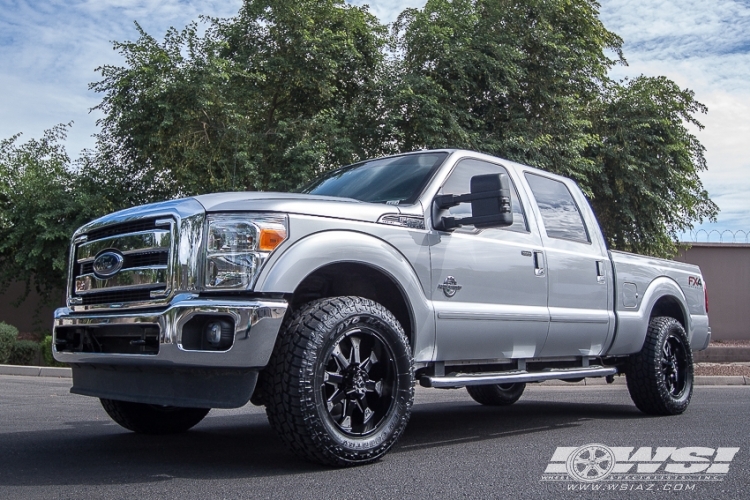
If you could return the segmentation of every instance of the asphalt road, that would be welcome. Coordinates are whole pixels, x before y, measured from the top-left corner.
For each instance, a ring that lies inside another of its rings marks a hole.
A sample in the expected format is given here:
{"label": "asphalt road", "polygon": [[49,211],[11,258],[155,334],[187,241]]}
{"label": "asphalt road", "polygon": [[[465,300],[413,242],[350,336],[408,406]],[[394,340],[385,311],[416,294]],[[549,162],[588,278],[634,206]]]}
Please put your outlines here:
{"label": "asphalt road", "polygon": [[[464,390],[447,391],[419,389],[410,425],[397,446],[377,464],[349,469],[328,469],[300,461],[286,451],[269,426],[262,410],[251,405],[235,410],[215,410],[188,434],[156,438],[129,433],[110,421],[95,399],[69,394],[70,380],[0,375],[0,499],[157,498],[202,499],[267,498],[322,498],[333,499],[430,498],[650,498],[750,499],[750,386],[726,387],[696,387],[690,408],[682,416],[654,418],[642,415],[632,404],[623,386],[530,387],[518,403],[508,408],[485,408],[473,402]],[[729,447],[740,448],[722,481],[683,481],[596,482],[601,491],[579,490],[586,483],[542,481],[542,477],[557,447],[576,447],[596,442],[611,447]]]}

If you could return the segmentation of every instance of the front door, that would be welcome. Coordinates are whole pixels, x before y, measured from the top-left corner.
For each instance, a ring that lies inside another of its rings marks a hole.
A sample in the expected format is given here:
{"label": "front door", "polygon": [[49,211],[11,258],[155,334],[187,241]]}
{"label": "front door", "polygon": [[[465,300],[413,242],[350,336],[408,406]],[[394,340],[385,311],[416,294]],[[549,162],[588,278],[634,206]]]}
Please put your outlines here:
{"label": "front door", "polygon": [[[477,229],[472,226],[461,227],[452,232],[436,231],[434,238],[437,242],[431,246],[432,298],[436,313],[437,337],[436,360],[494,360],[508,358],[531,358],[539,354],[546,339],[549,322],[547,303],[547,276],[543,265],[544,259],[542,241],[535,222],[527,219],[522,203],[529,203],[526,199],[521,200],[515,186],[517,182],[503,166],[474,159],[465,159],[459,161],[441,189],[441,194],[464,194],[470,192],[470,178],[475,175],[501,173],[508,175],[511,182],[511,199],[514,217],[514,225],[504,228]],[[470,216],[470,204],[461,204],[440,214],[461,217]]]}

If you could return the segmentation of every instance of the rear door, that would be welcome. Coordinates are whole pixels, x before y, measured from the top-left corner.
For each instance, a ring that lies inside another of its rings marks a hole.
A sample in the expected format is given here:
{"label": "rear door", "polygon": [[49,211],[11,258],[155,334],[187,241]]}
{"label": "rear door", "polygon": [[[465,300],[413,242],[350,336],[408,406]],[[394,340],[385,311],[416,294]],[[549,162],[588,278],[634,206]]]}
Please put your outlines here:
{"label": "rear door", "polygon": [[[545,252],[549,289],[548,303],[550,316],[549,336],[542,350],[541,356],[594,356],[602,353],[614,330],[614,316],[611,297],[613,292],[612,267],[600,233],[587,202],[578,188],[571,182],[534,172],[525,172],[524,177],[533,196]],[[589,212],[581,211],[583,205]]]}

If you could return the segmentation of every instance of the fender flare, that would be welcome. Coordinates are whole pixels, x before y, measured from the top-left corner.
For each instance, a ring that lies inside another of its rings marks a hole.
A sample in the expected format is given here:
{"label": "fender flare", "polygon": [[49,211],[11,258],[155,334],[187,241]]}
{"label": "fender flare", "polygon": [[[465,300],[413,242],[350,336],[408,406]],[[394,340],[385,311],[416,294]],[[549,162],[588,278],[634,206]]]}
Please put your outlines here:
{"label": "fender flare", "polygon": [[431,360],[434,352],[435,334],[434,312],[415,270],[406,257],[386,241],[361,232],[342,230],[332,230],[312,234],[295,242],[263,270],[254,287],[255,292],[292,294],[307,276],[319,269],[332,264],[343,263],[355,263],[369,266],[382,272],[390,277],[402,291],[413,321],[412,328],[414,345],[412,347],[415,361]]}
{"label": "fender flare", "polygon": [[660,276],[651,281],[645,291],[637,309],[631,310],[625,309],[620,306],[616,309],[617,325],[615,337],[612,344],[606,354],[607,356],[632,354],[640,351],[644,345],[652,312],[657,302],[663,297],[672,297],[676,299],[685,319],[685,329],[690,339],[692,335],[692,318],[686,305],[687,301],[683,291],[675,280],[666,276]]}

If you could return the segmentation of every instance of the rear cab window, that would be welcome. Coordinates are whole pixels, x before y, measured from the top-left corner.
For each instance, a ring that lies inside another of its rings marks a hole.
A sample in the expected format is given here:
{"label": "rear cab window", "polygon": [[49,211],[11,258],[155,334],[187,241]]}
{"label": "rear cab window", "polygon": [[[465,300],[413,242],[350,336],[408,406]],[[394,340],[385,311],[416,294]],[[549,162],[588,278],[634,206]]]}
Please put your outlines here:
{"label": "rear cab window", "polygon": [[525,177],[530,187],[543,221],[547,237],[582,243],[591,243],[590,237],[579,208],[568,188],[563,182],[526,171]]}

